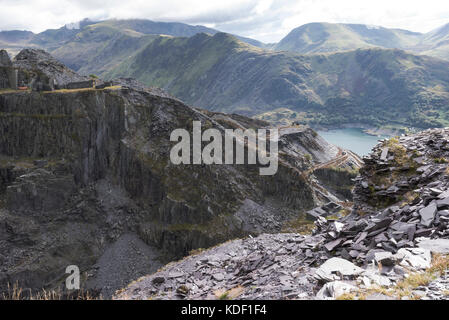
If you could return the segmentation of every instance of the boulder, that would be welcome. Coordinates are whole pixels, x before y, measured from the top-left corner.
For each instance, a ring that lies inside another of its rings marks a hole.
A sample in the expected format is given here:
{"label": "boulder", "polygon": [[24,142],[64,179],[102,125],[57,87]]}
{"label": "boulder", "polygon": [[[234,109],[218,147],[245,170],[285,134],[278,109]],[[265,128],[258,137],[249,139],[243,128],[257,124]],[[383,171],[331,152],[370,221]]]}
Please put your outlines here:
{"label": "boulder", "polygon": [[324,263],[317,269],[315,273],[315,277],[320,280],[328,282],[328,281],[341,280],[348,278],[352,278],[362,273],[363,269],[344,259],[335,257],[328,260]]}
{"label": "boulder", "polygon": [[398,261],[400,265],[406,267],[410,267],[416,270],[423,270],[429,268],[431,265],[431,254],[428,249],[420,248],[401,248],[394,257]]}
{"label": "boulder", "polygon": [[333,281],[335,282],[330,282],[325,284],[318,293],[317,292],[316,298],[321,300],[334,299],[335,299],[343,295],[343,294],[347,294],[353,291],[357,290],[358,289],[354,286],[350,284],[340,281]]}
{"label": "boulder", "polygon": [[360,279],[365,286],[368,287],[372,286],[374,284],[381,286],[390,286],[392,282],[389,278],[380,274],[378,269],[376,268],[378,267],[371,267],[364,271],[361,278]]}
{"label": "boulder", "polygon": [[449,239],[426,239],[422,240],[418,243],[418,247],[424,249],[428,250],[433,253],[448,254],[449,254]]}
{"label": "boulder", "polygon": [[374,259],[377,263],[382,265],[385,266],[390,266],[394,265],[394,260],[392,252],[384,251],[382,252],[378,252],[374,253]]}

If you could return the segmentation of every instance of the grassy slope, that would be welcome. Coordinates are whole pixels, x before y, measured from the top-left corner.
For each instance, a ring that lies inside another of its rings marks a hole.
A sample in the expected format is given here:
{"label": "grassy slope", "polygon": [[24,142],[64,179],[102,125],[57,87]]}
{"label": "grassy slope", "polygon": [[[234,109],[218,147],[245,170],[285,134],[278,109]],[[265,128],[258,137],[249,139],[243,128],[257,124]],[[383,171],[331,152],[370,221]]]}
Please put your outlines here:
{"label": "grassy slope", "polygon": [[[130,20],[110,20],[86,25],[80,30],[67,30],[63,28],[56,30],[50,30],[46,32],[45,37],[41,34],[40,38],[46,38],[39,44],[49,48],[52,54],[73,69],[84,74],[93,73],[103,76],[107,71],[115,68],[118,63],[128,59],[146,47],[157,35],[189,37],[199,33],[203,33],[216,34],[216,30],[201,26],[191,26],[186,24],[178,23],[152,22],[154,21],[139,19],[134,19]],[[264,46],[264,44],[252,39],[238,37],[242,40],[258,46]],[[64,39],[63,43],[53,44],[59,39]]]}
{"label": "grassy slope", "polygon": [[283,50],[297,52],[303,54],[325,52],[332,52],[374,47],[404,49],[421,54],[449,60],[449,24],[448,24],[426,34],[422,34],[399,29],[391,29],[380,27],[370,27],[365,25],[355,24],[315,23],[310,23],[294,29],[273,48],[276,50]]}
{"label": "grassy slope", "polygon": [[423,127],[448,125],[449,75],[445,72],[449,67],[449,62],[423,56],[416,56],[399,50],[367,49],[331,54],[302,55],[286,52],[272,52],[249,46],[226,34],[207,35],[200,34],[190,38],[158,38],[134,57],[107,74],[108,77],[123,76],[135,77],[149,85],[163,87],[176,96],[194,105],[214,110],[229,112],[238,112],[251,115],[269,114],[278,109],[288,110],[288,119],[308,123],[326,125],[359,122],[375,125],[412,126]]}
{"label": "grassy slope", "polygon": [[425,54],[449,60],[449,23],[439,28],[424,35],[419,44],[418,43],[418,48]]}
{"label": "grassy slope", "polygon": [[305,53],[328,52],[351,50],[362,48],[369,48],[377,46],[387,48],[392,48],[407,49],[417,44],[422,34],[396,29],[390,29],[379,27],[370,27],[365,25],[351,24],[311,23],[294,29],[283,39],[275,46],[276,50],[284,50],[293,51],[305,54]]}
{"label": "grassy slope", "polygon": [[145,35],[130,29],[118,29],[107,24],[96,24],[85,27],[81,32],[77,33],[73,40],[54,50],[52,54],[71,68],[83,74],[93,73],[101,75],[106,71],[114,67],[122,61],[128,58],[150,43],[157,36],[151,35]]}

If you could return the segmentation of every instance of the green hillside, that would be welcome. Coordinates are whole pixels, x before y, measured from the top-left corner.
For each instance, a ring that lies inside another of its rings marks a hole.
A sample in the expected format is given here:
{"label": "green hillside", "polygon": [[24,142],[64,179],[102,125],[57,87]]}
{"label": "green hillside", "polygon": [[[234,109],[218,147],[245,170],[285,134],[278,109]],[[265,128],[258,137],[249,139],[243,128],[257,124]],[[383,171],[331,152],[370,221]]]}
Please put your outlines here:
{"label": "green hillside", "polygon": [[356,24],[320,23],[310,23],[294,29],[276,45],[274,46],[274,50],[280,51],[282,50],[295,52],[303,54],[329,52],[334,52],[376,47],[401,49],[413,52],[419,54],[426,55],[449,60],[449,24],[448,24],[428,33],[422,34],[399,29],[392,29]]}
{"label": "green hillside", "polygon": [[124,75],[134,77],[149,85],[162,87],[174,95],[193,105],[213,110],[238,113],[270,119],[296,121],[317,125],[331,126],[357,122],[375,126],[397,126],[427,127],[449,125],[449,72],[449,62],[425,56],[418,56],[396,49],[363,49],[331,54],[300,55],[295,53],[266,51],[246,44],[227,34],[220,33],[215,35],[199,34],[190,38],[176,38],[160,37],[149,44],[146,48],[105,75],[108,79]]}
{"label": "green hillside", "polygon": [[0,44],[7,43],[10,54],[24,46],[44,47],[66,65],[84,75],[94,74],[107,79],[124,76],[136,78],[149,85],[164,88],[174,95],[193,105],[217,111],[234,112],[280,123],[300,122],[320,126],[339,126],[346,124],[362,123],[371,126],[416,127],[422,128],[449,125],[447,111],[448,101],[448,62],[422,55],[427,54],[449,59],[449,24],[424,35],[403,30],[350,24],[311,23],[295,29],[276,45],[266,45],[251,39],[234,36],[201,26],[134,19],[96,22],[85,20],[76,25],[53,30],[48,30],[36,35],[21,31],[0,32]]}
{"label": "green hillside", "polygon": [[157,36],[143,34],[131,29],[117,28],[106,23],[100,23],[87,26],[77,33],[72,40],[52,51],[52,54],[71,68],[82,74],[90,74],[92,73],[100,75],[108,70],[117,66],[120,62],[125,60],[155,39]]}
{"label": "green hillside", "polygon": [[449,60],[449,23],[439,28],[424,35],[417,47],[423,54],[425,54]]}
{"label": "green hillside", "polygon": [[310,23],[294,29],[276,45],[275,49],[293,51],[301,53],[332,52],[374,47],[408,49],[416,45],[420,41],[421,34],[399,29],[389,29],[381,27],[374,27],[358,24],[313,23]]}
{"label": "green hillside", "polygon": [[[80,73],[85,74],[95,73],[100,75],[116,66],[118,62],[125,60],[145,47],[158,35],[185,37],[190,37],[199,33],[215,34],[220,31],[202,26],[194,26],[182,23],[168,22],[157,22],[144,19],[110,20],[96,22],[86,19],[76,24],[76,28],[68,25],[58,29],[50,29],[38,34],[25,31],[0,31],[0,48],[5,48],[13,55],[17,54],[22,48],[28,47],[43,48],[71,68]],[[236,36],[240,40],[255,46],[262,47],[267,46],[257,40]]]}

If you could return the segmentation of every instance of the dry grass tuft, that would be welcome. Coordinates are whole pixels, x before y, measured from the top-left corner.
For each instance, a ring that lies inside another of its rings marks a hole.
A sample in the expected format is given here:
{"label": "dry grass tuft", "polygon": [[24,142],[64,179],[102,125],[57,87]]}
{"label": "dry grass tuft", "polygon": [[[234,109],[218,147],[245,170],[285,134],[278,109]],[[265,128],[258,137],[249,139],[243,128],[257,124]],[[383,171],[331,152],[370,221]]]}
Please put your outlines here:
{"label": "dry grass tuft", "polygon": [[345,293],[335,299],[337,300],[356,300],[358,299],[356,295],[352,293]]}
{"label": "dry grass tuft", "polygon": [[95,291],[81,290],[76,290],[69,292],[63,292],[60,290],[46,290],[44,289],[36,293],[31,292],[31,290],[24,290],[18,286],[17,282],[12,288],[8,283],[8,291],[0,294],[0,300],[102,300],[100,293]]}
{"label": "dry grass tuft", "polygon": [[236,298],[245,292],[245,288],[239,285],[229,290],[221,289],[215,291],[214,293],[218,300],[231,300]]}
{"label": "dry grass tuft", "polygon": [[435,254],[433,256],[432,266],[428,269],[428,272],[435,273],[439,274],[440,276],[444,274],[447,269],[449,269],[449,255]]}
{"label": "dry grass tuft", "polygon": [[[350,294],[355,296],[356,299],[361,300],[366,298],[366,296],[371,294],[376,293],[398,299],[406,297],[411,300],[417,300],[422,298],[418,295],[414,294],[413,290],[421,286],[427,286],[428,284],[442,275],[449,269],[449,255],[434,254],[433,257],[431,266],[423,272],[418,272],[410,273],[408,277],[398,281],[394,286],[386,287],[374,286],[368,289],[358,291]],[[349,300],[350,296],[343,296],[338,298],[341,300]],[[443,294],[449,297],[449,290]]]}

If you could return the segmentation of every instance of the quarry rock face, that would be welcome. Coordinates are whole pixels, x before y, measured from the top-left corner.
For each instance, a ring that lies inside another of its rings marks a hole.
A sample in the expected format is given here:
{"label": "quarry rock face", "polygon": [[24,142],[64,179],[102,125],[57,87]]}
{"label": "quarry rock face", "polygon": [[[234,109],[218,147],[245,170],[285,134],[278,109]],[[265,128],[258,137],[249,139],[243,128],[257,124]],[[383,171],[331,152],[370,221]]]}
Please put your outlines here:
{"label": "quarry rock face", "polygon": [[15,84],[11,82],[13,82],[15,74],[12,63],[8,54],[5,50],[0,50],[0,89],[4,89],[15,88]]}
{"label": "quarry rock face", "polygon": [[[17,283],[24,289],[52,288],[64,283],[66,266],[77,265],[83,273],[86,285],[100,289],[106,297],[138,277],[151,273],[167,262],[185,255],[193,249],[210,247],[230,239],[265,232],[280,232],[284,223],[299,216],[303,212],[338,198],[330,192],[324,192],[313,183],[313,176],[302,171],[320,163],[317,159],[329,159],[333,156],[320,146],[313,131],[303,130],[302,139],[293,139],[302,149],[283,146],[278,172],[273,176],[260,176],[257,165],[222,165],[212,166],[190,165],[173,165],[169,158],[171,146],[170,133],[177,128],[191,129],[192,121],[200,121],[204,127],[214,127],[222,132],[226,128],[248,128],[268,126],[265,122],[234,115],[225,115],[194,109],[156,89],[132,88],[133,82],[127,79],[128,86],[97,89],[42,92],[11,92],[0,94],[0,291],[5,290],[8,283]],[[45,74],[61,82],[84,80],[40,50],[24,50],[14,60],[14,65],[21,69],[23,78],[34,72]],[[123,270],[123,264],[151,260],[142,268]],[[125,250],[131,243],[141,248],[142,255],[134,255],[132,250]],[[106,275],[115,271],[120,279],[113,279]],[[276,221],[272,225],[261,221]],[[315,154],[312,159],[305,154]]]}
{"label": "quarry rock face", "polygon": [[6,50],[0,50],[0,67],[11,67],[12,65],[12,63],[8,54]]}
{"label": "quarry rock face", "polygon": [[[35,92],[8,90],[0,94],[0,292],[16,282],[23,289],[57,288],[64,283],[66,266],[77,265],[82,272],[83,286],[98,289],[105,298],[132,299],[334,299],[352,294],[375,298],[394,298],[394,287],[415,273],[428,273],[437,254],[447,254],[449,235],[449,182],[447,172],[449,153],[449,129],[433,129],[380,142],[364,160],[357,178],[353,172],[361,166],[362,160],[350,152],[328,144],[311,129],[298,126],[279,130],[279,169],[274,176],[260,176],[258,165],[173,165],[170,160],[170,133],[179,128],[191,131],[193,121],[200,121],[203,128],[228,129],[265,128],[270,125],[263,121],[193,108],[157,89],[147,88],[131,79],[119,79],[107,85],[82,89]],[[46,76],[64,84],[86,80],[41,51],[25,50],[12,62],[22,79]],[[411,291],[401,298],[444,299],[448,283],[447,272],[432,273],[432,281]],[[280,233],[289,222],[307,218],[314,221],[313,234]],[[382,286],[393,290],[389,296],[372,291],[373,286]],[[187,256],[180,262],[166,263]]]}

